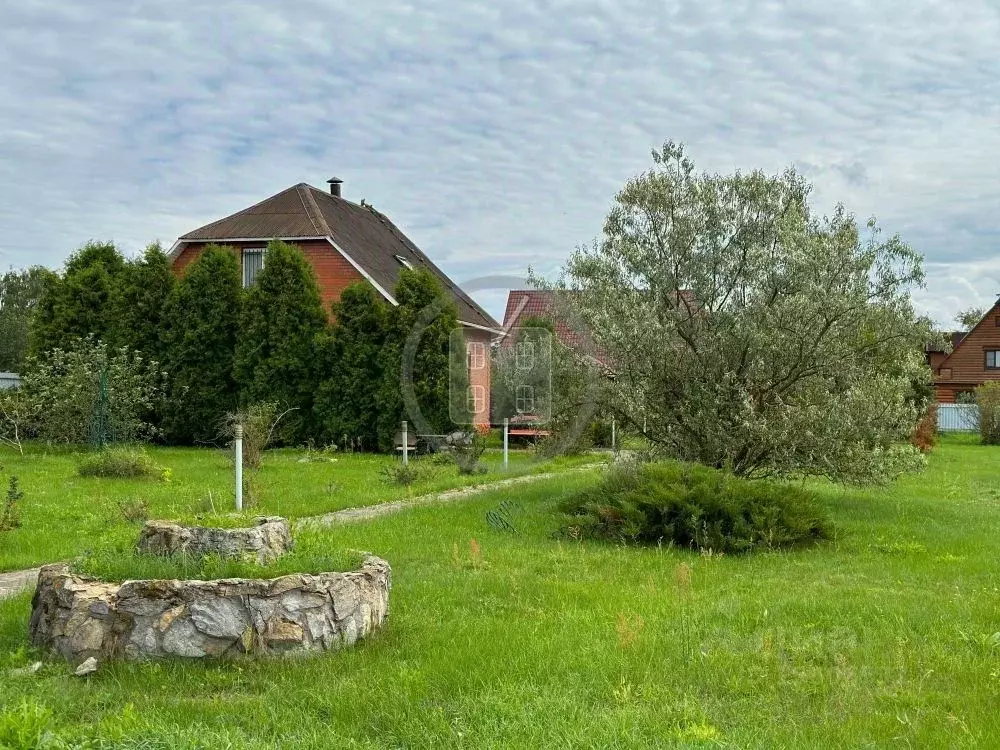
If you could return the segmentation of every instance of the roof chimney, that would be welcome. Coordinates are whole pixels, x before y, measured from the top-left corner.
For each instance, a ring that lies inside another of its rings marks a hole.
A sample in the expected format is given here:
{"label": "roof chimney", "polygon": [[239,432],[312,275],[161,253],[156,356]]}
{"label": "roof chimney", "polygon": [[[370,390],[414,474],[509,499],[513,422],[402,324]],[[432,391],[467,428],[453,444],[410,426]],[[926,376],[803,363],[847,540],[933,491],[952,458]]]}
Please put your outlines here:
{"label": "roof chimney", "polygon": [[336,177],[333,177],[327,181],[330,186],[330,195],[337,197],[341,197],[341,186],[344,181]]}

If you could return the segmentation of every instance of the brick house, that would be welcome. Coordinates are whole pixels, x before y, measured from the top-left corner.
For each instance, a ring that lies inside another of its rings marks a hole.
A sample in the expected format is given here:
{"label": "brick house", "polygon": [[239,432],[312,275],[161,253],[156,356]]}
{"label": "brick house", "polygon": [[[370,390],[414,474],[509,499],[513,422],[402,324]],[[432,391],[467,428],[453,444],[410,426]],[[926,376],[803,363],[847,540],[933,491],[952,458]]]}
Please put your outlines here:
{"label": "brick house", "polygon": [[931,367],[938,403],[954,403],[965,394],[971,394],[976,387],[990,380],[1000,380],[1000,300],[986,314],[980,322],[968,332],[953,332],[945,334],[951,345],[950,353],[940,346],[928,346],[926,352],[927,363]]}
{"label": "brick house", "polygon": [[466,343],[470,385],[468,399],[476,424],[488,424],[490,383],[489,353],[491,341],[503,333],[501,326],[438,268],[432,261],[383,214],[364,202],[358,204],[341,197],[341,179],[329,179],[330,191],[326,192],[304,183],[293,186],[261,202],[181,236],[171,248],[170,257],[175,272],[179,274],[210,244],[221,244],[235,248],[240,255],[244,287],[250,286],[263,266],[266,243],[274,239],[284,240],[300,248],[316,274],[323,302],[328,311],[330,303],[337,301],[345,287],[358,282],[369,282],[392,306],[397,304],[391,293],[403,268],[428,270],[437,278],[443,288],[454,300]]}

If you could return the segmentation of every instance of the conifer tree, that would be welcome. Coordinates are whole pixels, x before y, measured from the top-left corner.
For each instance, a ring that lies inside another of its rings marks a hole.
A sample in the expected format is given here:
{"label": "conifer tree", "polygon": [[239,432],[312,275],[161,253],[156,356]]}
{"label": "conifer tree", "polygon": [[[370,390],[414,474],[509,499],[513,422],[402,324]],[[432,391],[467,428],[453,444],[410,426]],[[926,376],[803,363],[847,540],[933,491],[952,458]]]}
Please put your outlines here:
{"label": "conifer tree", "polygon": [[240,266],[232,248],[208,246],[190,266],[168,295],[162,315],[162,343],[165,369],[168,374],[169,406],[164,416],[164,430],[171,441],[184,443],[211,441],[216,437],[223,417],[237,407],[237,387],[233,375],[233,370],[242,295]]}
{"label": "conifer tree", "polygon": [[139,352],[148,360],[163,361],[161,329],[164,306],[175,282],[168,258],[158,243],[148,246],[142,257],[126,262],[111,296],[114,313],[109,334],[112,345],[116,347],[126,347]]}
{"label": "conifer tree", "polygon": [[[417,417],[404,404],[404,390],[412,386],[412,395],[425,423],[413,425],[415,429],[429,430],[435,434],[445,433],[454,427],[450,412],[451,385],[456,385],[456,391],[464,393],[466,384],[464,352],[460,352],[453,363],[449,345],[452,332],[458,328],[456,308],[429,271],[421,270],[403,270],[394,289],[394,296],[399,304],[388,312],[386,341],[382,354],[382,382],[378,398],[379,439],[382,449],[391,449],[394,437],[403,419],[414,421]],[[407,341],[412,339],[414,345],[411,357],[407,351]],[[453,374],[457,383],[450,382]]]}
{"label": "conifer tree", "polygon": [[321,360],[324,377],[317,394],[315,409],[320,434],[324,440],[338,442],[346,437],[352,445],[365,449],[375,449],[378,444],[378,396],[381,385],[381,354],[385,336],[387,305],[371,285],[362,282],[347,287],[333,306],[335,324],[323,340]]}
{"label": "conifer tree", "polygon": [[56,348],[68,349],[79,339],[91,335],[99,339],[105,339],[111,329],[114,316],[112,299],[125,266],[124,258],[112,243],[89,242],[70,257],[61,276],[48,285],[38,305],[30,336],[30,352],[37,354]]}
{"label": "conifer tree", "polygon": [[256,403],[276,403],[280,412],[293,410],[283,418],[275,437],[286,444],[296,444],[316,436],[313,409],[313,403],[320,373],[317,363],[317,339],[328,324],[314,273],[301,251],[295,246],[279,241],[272,241],[267,248],[262,269],[246,295],[234,365],[234,373],[240,389],[241,402],[245,405]]}

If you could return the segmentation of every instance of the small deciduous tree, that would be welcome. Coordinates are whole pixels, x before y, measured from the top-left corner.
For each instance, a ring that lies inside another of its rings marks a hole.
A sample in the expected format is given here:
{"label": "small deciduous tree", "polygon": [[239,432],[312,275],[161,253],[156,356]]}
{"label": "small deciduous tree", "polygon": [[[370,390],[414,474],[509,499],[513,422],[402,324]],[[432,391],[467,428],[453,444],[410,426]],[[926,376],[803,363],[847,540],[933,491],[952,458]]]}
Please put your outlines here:
{"label": "small deciduous tree", "polygon": [[908,292],[923,281],[921,257],[898,237],[883,238],[873,219],[865,229],[841,206],[829,217],[814,216],[808,204],[809,185],[791,169],[776,177],[758,171],[725,175],[698,173],[681,146],[669,142],[654,156],[654,167],[630,180],[616,197],[599,241],[574,253],[567,266],[565,285],[578,291],[571,298],[615,374],[605,382],[604,403],[636,429],[646,417],[647,437],[667,454],[747,476],[809,474],[856,482],[879,482],[921,464],[918,451],[905,443],[921,413],[909,398],[912,380],[925,368],[922,349],[931,332],[929,322],[915,315]]}
{"label": "small deciduous tree", "polygon": [[968,331],[975,327],[982,319],[986,313],[986,309],[979,307],[971,307],[961,311],[955,316],[955,322],[959,324],[963,330]]}
{"label": "small deciduous tree", "polygon": [[286,444],[300,443],[316,434],[313,419],[313,401],[319,382],[319,369],[317,365],[317,337],[328,324],[314,272],[298,247],[279,241],[272,241],[267,247],[263,267],[246,296],[234,364],[234,371],[243,404],[277,403],[279,411],[294,410],[279,425],[276,438]]}
{"label": "small deciduous tree", "polygon": [[163,423],[164,430],[171,441],[185,443],[210,441],[216,436],[220,421],[237,407],[237,389],[233,371],[242,297],[240,267],[233,249],[210,245],[201,254],[171,291],[164,305],[161,336],[164,353],[164,368],[169,378],[169,390]]}
{"label": "small deciduous tree", "polygon": [[143,418],[155,409],[163,394],[163,379],[158,363],[144,360],[140,355],[127,349],[111,349],[104,341],[89,336],[78,340],[68,349],[55,348],[29,360],[19,396],[25,398],[30,411],[31,430],[38,437],[51,443],[82,444],[95,442],[95,430],[100,430],[99,443],[109,437],[118,442],[136,442],[150,439],[156,435],[156,429]]}

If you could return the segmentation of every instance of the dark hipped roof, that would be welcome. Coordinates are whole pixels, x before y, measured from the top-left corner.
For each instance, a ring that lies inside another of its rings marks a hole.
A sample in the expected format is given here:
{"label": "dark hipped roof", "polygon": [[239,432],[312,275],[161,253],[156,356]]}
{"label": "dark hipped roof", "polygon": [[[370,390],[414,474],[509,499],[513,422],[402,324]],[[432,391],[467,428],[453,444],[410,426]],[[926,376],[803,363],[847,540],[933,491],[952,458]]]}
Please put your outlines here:
{"label": "dark hipped roof", "polygon": [[185,242],[205,241],[218,242],[245,240],[328,238],[390,296],[404,264],[398,258],[406,260],[414,269],[425,268],[431,272],[455,300],[460,321],[499,331],[501,326],[452,281],[382,213],[367,205],[362,206],[304,183],[301,183],[244,210],[183,235],[175,248],[175,254]]}

